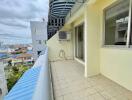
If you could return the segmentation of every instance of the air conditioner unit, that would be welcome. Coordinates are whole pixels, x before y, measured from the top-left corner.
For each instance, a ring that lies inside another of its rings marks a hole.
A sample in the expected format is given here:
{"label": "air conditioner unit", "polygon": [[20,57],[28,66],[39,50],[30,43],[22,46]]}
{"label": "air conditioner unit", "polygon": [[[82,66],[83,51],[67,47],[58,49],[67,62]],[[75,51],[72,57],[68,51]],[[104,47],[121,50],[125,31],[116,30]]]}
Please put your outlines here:
{"label": "air conditioner unit", "polygon": [[58,37],[59,37],[59,41],[69,41],[71,38],[71,33],[70,32],[60,31]]}

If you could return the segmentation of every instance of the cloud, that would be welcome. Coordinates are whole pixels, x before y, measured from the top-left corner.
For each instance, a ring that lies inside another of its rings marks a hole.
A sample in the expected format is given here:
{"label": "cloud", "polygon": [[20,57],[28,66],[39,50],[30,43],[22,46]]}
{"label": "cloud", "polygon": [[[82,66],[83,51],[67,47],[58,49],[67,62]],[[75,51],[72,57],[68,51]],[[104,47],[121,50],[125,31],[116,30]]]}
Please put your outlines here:
{"label": "cloud", "polygon": [[[9,36],[13,35],[18,36],[22,36],[26,38],[27,37],[31,38],[31,34],[29,33],[31,33],[30,28],[24,28],[12,26],[1,24],[0,25],[0,34],[5,34],[6,36],[11,35]],[[1,39],[1,35],[0,37]]]}
{"label": "cloud", "polygon": [[29,26],[29,23],[26,21],[18,19],[8,19],[10,18],[6,19],[2,20],[4,19],[0,19],[0,23],[6,25],[15,27],[26,28]]}
{"label": "cloud", "polygon": [[23,39],[26,38],[24,39],[29,39],[29,37],[20,36],[18,35],[19,36],[16,35],[5,33],[1,34],[0,35],[1,37],[8,38],[8,37],[13,38]]}
{"label": "cloud", "polygon": [[[21,41],[19,42],[23,42],[22,38],[21,37],[25,37],[26,41],[31,42],[31,39],[28,38],[31,38],[30,25],[29,21],[30,22],[32,20],[42,20],[42,18],[45,18],[46,22],[48,19],[48,10],[49,0],[0,0],[0,40],[5,41],[3,42],[10,43],[11,41],[15,41],[13,42],[14,44],[16,40],[17,38],[17,40],[21,38]],[[16,38],[15,40],[15,36]]]}
{"label": "cloud", "polygon": [[47,17],[48,9],[48,0],[1,0],[0,3],[0,13],[1,11],[0,17],[3,18],[12,18],[27,19],[42,17],[45,17],[45,14]]}

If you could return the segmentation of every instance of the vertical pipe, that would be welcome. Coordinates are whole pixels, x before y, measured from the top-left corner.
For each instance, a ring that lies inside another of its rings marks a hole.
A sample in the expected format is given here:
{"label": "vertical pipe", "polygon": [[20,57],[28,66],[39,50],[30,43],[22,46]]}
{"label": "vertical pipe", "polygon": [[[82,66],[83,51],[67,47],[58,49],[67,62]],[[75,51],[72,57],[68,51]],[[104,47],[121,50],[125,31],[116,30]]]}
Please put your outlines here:
{"label": "vertical pipe", "polygon": [[130,37],[131,33],[130,35],[131,31],[131,10],[132,12],[131,8],[132,4],[132,0],[130,0],[129,10],[129,14],[128,25],[127,37],[127,41],[126,45],[128,49],[130,46]]}
{"label": "vertical pipe", "polygon": [[85,47],[84,51],[85,49],[85,74],[84,72],[85,77],[88,77],[88,73],[87,68],[88,70],[87,66],[88,68],[88,56],[87,58],[88,55],[88,50],[87,52],[88,48],[87,44],[88,46],[87,41],[88,37],[87,39],[88,35],[88,27],[87,29],[88,25],[87,27],[88,23],[87,18],[88,18],[87,13],[87,5],[85,5],[85,9],[84,18],[84,38],[85,36],[84,41],[84,46],[85,44],[84,48]]}

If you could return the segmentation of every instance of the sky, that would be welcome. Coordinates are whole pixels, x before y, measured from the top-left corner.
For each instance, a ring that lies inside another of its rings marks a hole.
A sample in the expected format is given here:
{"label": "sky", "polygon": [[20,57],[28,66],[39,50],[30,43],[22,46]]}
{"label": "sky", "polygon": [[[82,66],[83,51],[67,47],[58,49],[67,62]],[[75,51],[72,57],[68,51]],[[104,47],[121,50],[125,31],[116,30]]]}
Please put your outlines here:
{"label": "sky", "polygon": [[47,22],[48,10],[49,0],[0,0],[0,41],[4,43],[5,44],[25,44],[30,43],[32,42],[31,38],[30,25],[30,21],[36,20],[38,21],[43,19],[44,17]]}

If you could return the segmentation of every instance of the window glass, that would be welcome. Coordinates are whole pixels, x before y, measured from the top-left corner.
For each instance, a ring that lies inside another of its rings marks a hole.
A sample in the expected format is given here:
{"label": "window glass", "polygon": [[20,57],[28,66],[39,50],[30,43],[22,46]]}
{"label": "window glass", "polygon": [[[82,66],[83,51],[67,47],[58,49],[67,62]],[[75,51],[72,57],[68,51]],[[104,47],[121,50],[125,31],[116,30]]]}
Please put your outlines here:
{"label": "window glass", "polygon": [[41,40],[39,40],[38,43],[41,44],[42,44]]}
{"label": "window glass", "polygon": [[39,57],[42,51],[37,51],[38,57]]}
{"label": "window glass", "polygon": [[52,25],[54,25],[54,20],[51,20]]}
{"label": "window glass", "polygon": [[55,19],[55,24],[57,27],[57,19]]}
{"label": "window glass", "polygon": [[105,45],[126,45],[127,37],[128,24],[129,8],[129,0],[123,0],[119,2],[115,5],[110,8],[109,7],[106,11],[105,9]]}
{"label": "window glass", "polygon": [[75,46],[76,57],[79,59],[84,61],[84,25],[83,24],[75,28],[75,41],[76,45],[75,43],[76,48]]}

